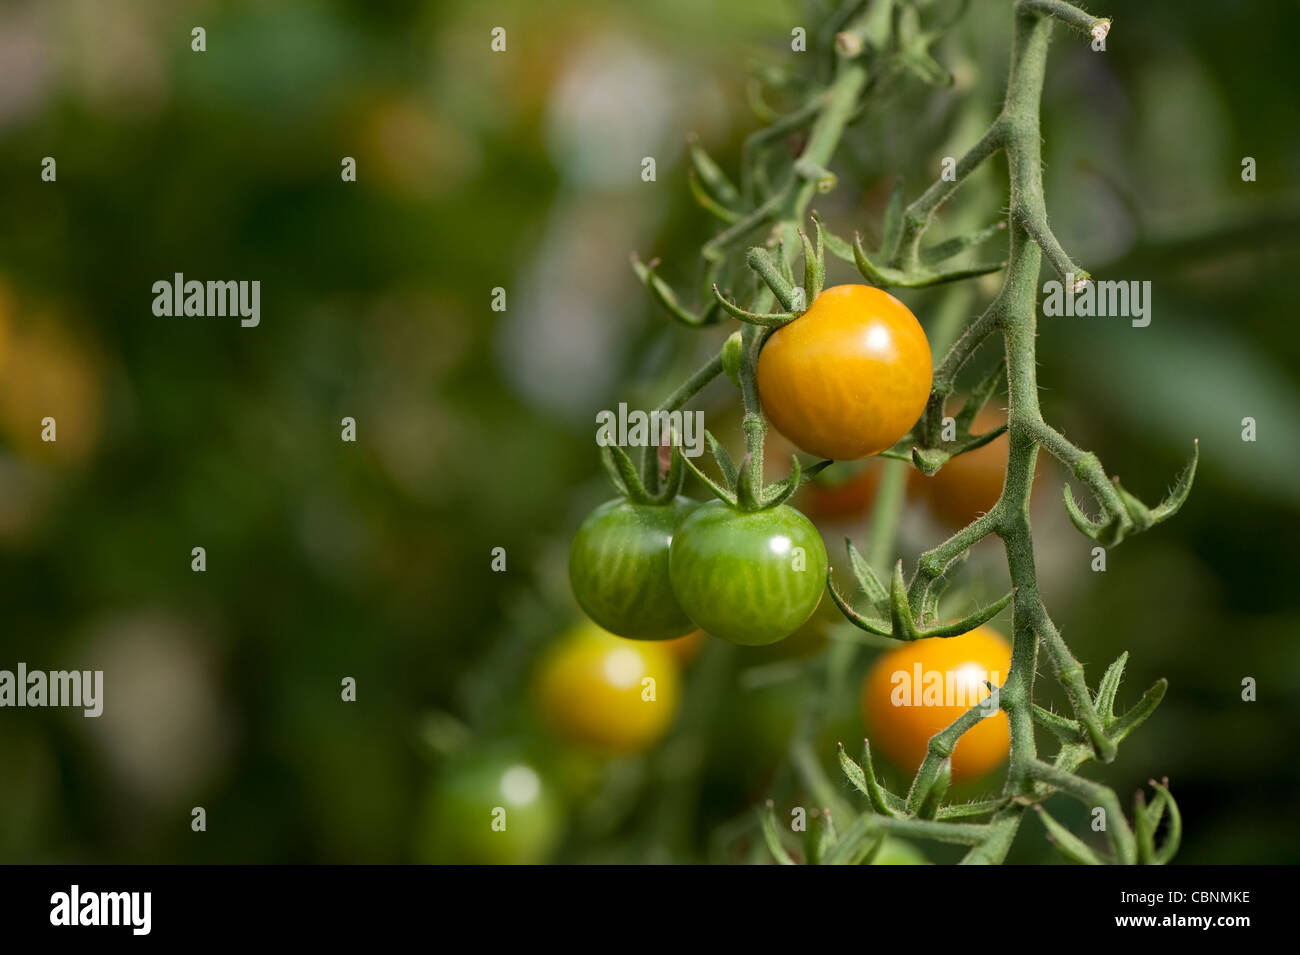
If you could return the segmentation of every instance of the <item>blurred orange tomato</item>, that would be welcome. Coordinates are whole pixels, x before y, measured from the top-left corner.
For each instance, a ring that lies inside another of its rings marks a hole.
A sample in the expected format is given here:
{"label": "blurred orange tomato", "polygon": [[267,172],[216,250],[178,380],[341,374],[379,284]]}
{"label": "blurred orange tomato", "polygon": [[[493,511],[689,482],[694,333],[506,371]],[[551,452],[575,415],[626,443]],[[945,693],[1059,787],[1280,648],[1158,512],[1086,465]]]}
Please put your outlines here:
{"label": "blurred orange tomato", "polygon": [[855,519],[869,513],[880,485],[882,465],[881,459],[874,458],[867,461],[845,480],[833,483],[814,478],[804,489],[800,502],[801,509],[814,521],[845,521]]}
{"label": "blurred orange tomato", "polygon": [[[862,708],[872,746],[905,771],[915,772],[925,756],[930,738],[953,722],[976,703],[990,696],[985,679],[998,686],[1005,682],[1011,664],[1011,649],[1005,638],[986,625],[959,637],[917,640],[880,655],[868,672],[862,685]],[[998,766],[1009,753],[1009,725],[1005,712],[998,710],[975,725],[960,738],[952,756],[952,780],[957,781],[980,777]]]}
{"label": "blurred orange tomato", "polygon": [[[18,457],[33,460],[81,461],[93,450],[99,436],[103,377],[97,350],[74,336],[47,307],[35,309],[20,301],[0,278],[0,426]],[[54,441],[43,440],[45,418],[54,418]]]}
{"label": "blurred orange tomato", "polygon": [[[943,523],[954,528],[963,527],[993,507],[1001,494],[1007,464],[1009,441],[1005,433],[984,446],[952,458],[931,478],[913,469],[915,487],[924,497],[932,513]],[[985,433],[1006,423],[1006,412],[986,406],[976,414],[971,431],[976,434]]]}

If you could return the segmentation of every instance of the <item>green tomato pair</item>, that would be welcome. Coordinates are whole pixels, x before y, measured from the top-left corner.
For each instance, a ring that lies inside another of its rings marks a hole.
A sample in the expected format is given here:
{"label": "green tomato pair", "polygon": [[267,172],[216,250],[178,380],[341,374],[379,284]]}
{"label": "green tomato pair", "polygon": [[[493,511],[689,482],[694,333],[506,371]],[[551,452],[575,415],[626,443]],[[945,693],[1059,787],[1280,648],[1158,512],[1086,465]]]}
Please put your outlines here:
{"label": "green tomato pair", "polygon": [[815,612],[824,590],[828,557],[817,529],[802,513],[784,504],[759,510],[741,510],[719,499],[701,505],[680,495],[667,504],[639,504],[620,498],[601,505],[584,520],[573,540],[569,569],[574,593],[585,612],[601,627],[626,638],[652,640],[673,639],[698,628],[736,644],[755,646],[778,642],[797,630]]}

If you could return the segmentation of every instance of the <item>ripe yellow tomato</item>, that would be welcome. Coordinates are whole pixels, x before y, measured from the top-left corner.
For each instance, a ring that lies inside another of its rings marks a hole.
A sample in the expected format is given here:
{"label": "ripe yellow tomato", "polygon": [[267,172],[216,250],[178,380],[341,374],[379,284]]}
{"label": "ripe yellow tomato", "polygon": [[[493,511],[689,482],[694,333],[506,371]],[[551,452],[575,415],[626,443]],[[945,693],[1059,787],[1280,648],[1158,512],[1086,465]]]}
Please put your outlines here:
{"label": "ripe yellow tomato", "polygon": [[661,644],[620,638],[586,621],[565,634],[541,660],[537,677],[537,699],[544,718],[559,734],[570,741],[608,755],[642,751],[657,742],[669,729],[678,708],[680,689],[679,666]]}
{"label": "ripe yellow tomato", "polygon": [[764,409],[777,430],[805,452],[825,458],[849,460],[875,454],[892,446],[912,428],[926,405],[932,382],[932,360],[928,339],[914,315],[901,302],[881,289],[860,285],[844,285],[825,290],[804,314],[771,335],[759,356],[757,382]]}
{"label": "ripe yellow tomato", "polygon": [[[985,679],[1000,687],[1010,668],[1011,648],[1005,639],[986,625],[956,638],[932,638],[911,642],[880,656],[868,671],[862,686],[862,708],[872,747],[906,771],[914,772],[924,759],[929,738],[949,725],[970,707],[989,695]],[[1007,715],[1000,710],[982,720],[960,738],[952,756],[952,779],[956,781],[978,778],[997,767],[1008,755],[1010,738]]]}

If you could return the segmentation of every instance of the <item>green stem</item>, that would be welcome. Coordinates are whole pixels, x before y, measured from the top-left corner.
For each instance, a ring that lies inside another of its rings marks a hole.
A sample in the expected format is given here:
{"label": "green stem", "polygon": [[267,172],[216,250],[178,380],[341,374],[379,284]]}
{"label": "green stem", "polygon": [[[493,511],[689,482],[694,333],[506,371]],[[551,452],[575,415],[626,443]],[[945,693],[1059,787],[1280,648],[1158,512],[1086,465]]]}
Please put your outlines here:
{"label": "green stem", "polygon": [[[703,366],[694,373],[681,385],[662,401],[656,410],[667,412],[679,410],[715,378],[722,373],[722,358],[720,350]],[[646,488],[652,492],[659,486],[658,448],[642,448],[641,459],[641,477]]]}

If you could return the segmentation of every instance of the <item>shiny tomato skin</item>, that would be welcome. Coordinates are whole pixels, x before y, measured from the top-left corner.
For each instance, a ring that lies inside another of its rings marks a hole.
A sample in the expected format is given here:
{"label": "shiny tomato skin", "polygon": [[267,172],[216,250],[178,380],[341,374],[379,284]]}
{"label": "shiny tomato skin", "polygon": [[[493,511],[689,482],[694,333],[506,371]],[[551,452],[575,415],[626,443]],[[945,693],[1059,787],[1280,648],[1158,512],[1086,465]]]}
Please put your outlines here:
{"label": "shiny tomato skin", "polygon": [[669,546],[676,528],[699,504],[682,496],[665,505],[637,504],[621,498],[600,505],[582,522],[571,544],[569,567],[571,585],[579,604],[592,620],[606,630],[628,639],[655,640],[673,639],[688,634],[696,628],[675,599],[669,577]]}
{"label": "shiny tomato skin", "polygon": [[843,285],[824,290],[805,313],[770,335],[760,354],[756,375],[763,408],[777,430],[804,451],[822,458],[852,461],[890,448],[912,428],[927,403],[932,381],[932,358],[926,334],[907,306],[883,290],[865,285]]}
{"label": "shiny tomato skin", "polygon": [[[924,758],[930,737],[947,727],[975,702],[989,695],[982,681],[988,678],[996,686],[1005,682],[1010,666],[1011,649],[1005,638],[986,625],[959,637],[922,639],[883,653],[868,670],[862,686],[863,714],[873,752],[879,752],[908,773],[915,772]],[[1001,764],[1009,752],[1009,725],[1005,712],[999,710],[978,723],[960,738],[952,756],[952,780],[961,781],[981,777]],[[931,674],[936,674],[934,685],[940,687],[938,696],[927,699],[925,690]],[[952,687],[954,704],[947,706],[947,691]],[[916,667],[920,667],[921,683],[916,682]]]}
{"label": "shiny tomato skin", "polygon": [[541,658],[536,675],[536,697],[543,719],[562,739],[601,756],[642,752],[658,742],[670,728],[680,703],[680,669],[671,652],[660,643],[623,639],[585,621],[563,635]]}
{"label": "shiny tomato skin", "polygon": [[526,756],[491,748],[459,755],[440,769],[424,795],[414,849],[419,863],[486,865],[545,863],[558,844],[563,824],[563,811],[558,798],[543,775]]}
{"label": "shiny tomato skin", "polygon": [[760,647],[787,638],[809,619],[818,606],[826,583],[827,557],[824,544],[815,526],[801,513],[785,504],[758,511],[743,511],[717,500],[702,505],[680,525],[670,548],[670,573],[674,592],[684,610],[705,632],[737,644]]}

